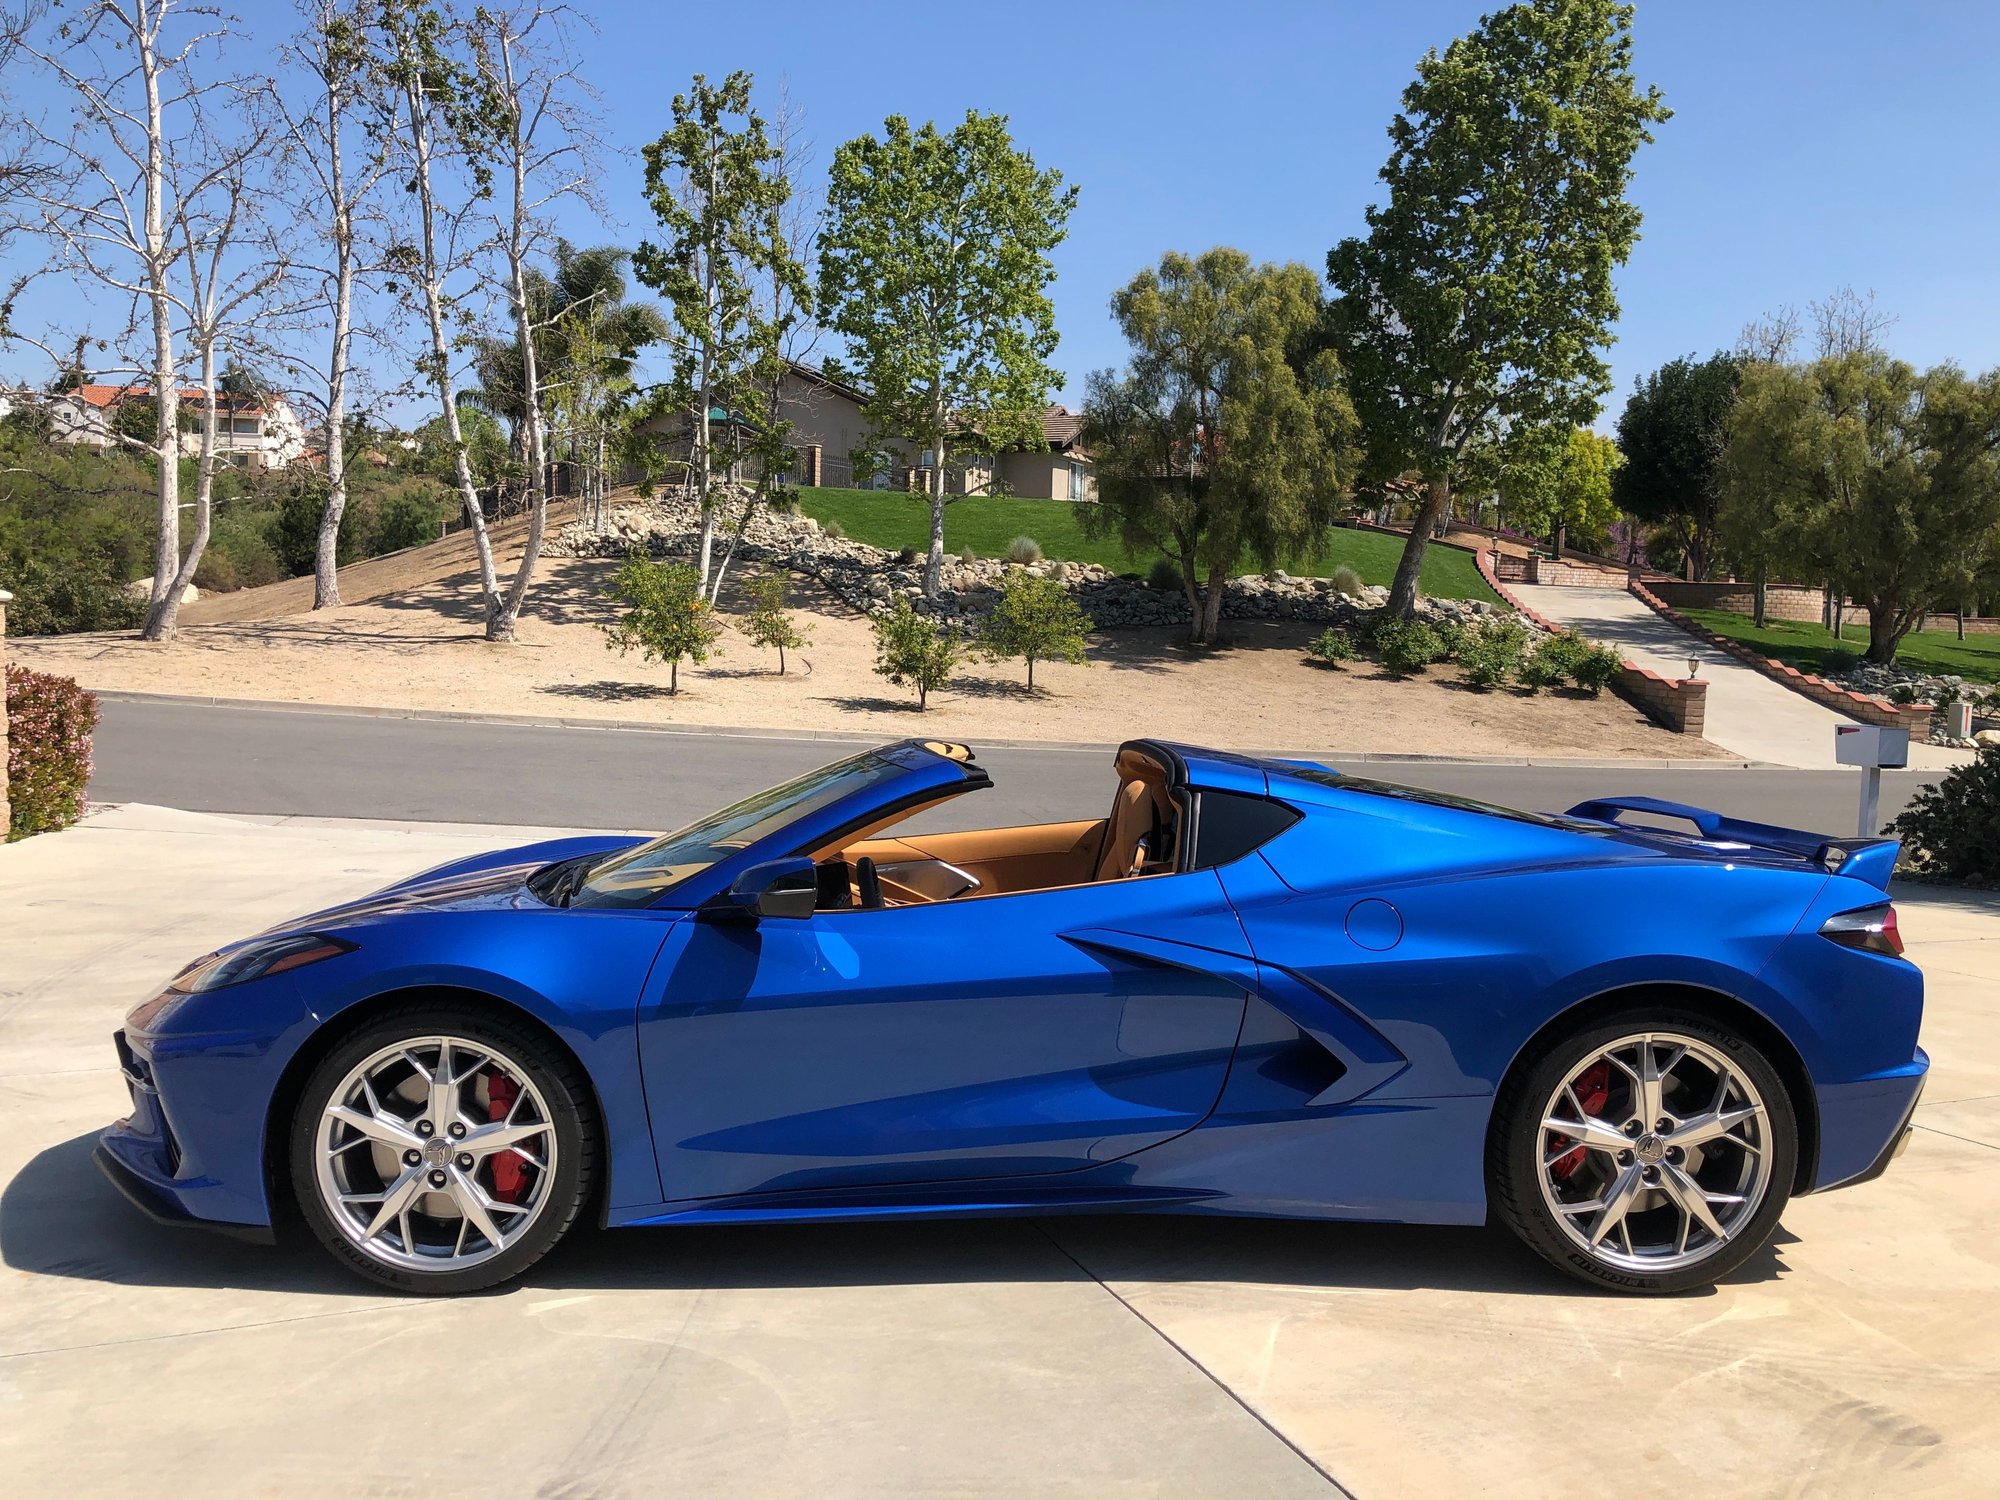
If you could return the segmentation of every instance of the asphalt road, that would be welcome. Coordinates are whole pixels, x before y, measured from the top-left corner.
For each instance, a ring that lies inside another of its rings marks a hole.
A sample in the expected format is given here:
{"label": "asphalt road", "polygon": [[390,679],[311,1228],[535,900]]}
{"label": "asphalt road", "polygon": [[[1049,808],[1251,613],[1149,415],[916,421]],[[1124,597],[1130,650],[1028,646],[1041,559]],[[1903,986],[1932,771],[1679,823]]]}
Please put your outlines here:
{"label": "asphalt road", "polygon": [[[97,735],[92,798],[105,802],[144,802],[198,811],[609,829],[671,828],[715,807],[859,748],[842,741],[431,720],[108,700]],[[1857,772],[1727,768],[1597,768],[1376,760],[1348,765],[1360,773],[1528,808],[1558,810],[1597,794],[1640,793],[1695,803],[1724,813],[1831,833],[1853,832],[1858,790]],[[977,752],[997,783],[993,789],[929,816],[931,828],[997,826],[1093,815],[1114,789],[1108,753],[1101,750],[1000,747]],[[1882,817],[1892,817],[1934,773],[1891,772],[1884,777]]]}

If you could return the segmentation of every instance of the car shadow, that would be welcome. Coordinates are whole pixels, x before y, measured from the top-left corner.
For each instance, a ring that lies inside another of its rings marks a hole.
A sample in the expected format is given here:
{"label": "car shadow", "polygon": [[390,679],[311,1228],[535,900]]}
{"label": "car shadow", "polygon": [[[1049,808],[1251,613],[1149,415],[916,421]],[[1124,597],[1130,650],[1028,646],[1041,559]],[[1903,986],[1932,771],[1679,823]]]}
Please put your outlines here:
{"label": "car shadow", "polygon": [[[511,1287],[550,1290],[646,1290],[842,1287],[1097,1279],[1112,1283],[1227,1283],[1392,1291],[1439,1290],[1561,1297],[1605,1295],[1558,1274],[1501,1229],[1214,1217],[1092,1214],[1020,1218],[759,1225],[691,1225],[576,1233]],[[301,1224],[282,1227],[277,1246],[255,1246],[196,1229],[156,1225],[127,1203],[92,1164],[93,1133],[45,1149],[25,1164],[0,1195],[0,1262],[14,1271],[122,1286],[244,1290],[360,1297],[380,1295],[327,1257]],[[1783,1231],[1723,1283],[1730,1286],[1774,1281],[1786,1274],[1781,1249],[1795,1240]]]}

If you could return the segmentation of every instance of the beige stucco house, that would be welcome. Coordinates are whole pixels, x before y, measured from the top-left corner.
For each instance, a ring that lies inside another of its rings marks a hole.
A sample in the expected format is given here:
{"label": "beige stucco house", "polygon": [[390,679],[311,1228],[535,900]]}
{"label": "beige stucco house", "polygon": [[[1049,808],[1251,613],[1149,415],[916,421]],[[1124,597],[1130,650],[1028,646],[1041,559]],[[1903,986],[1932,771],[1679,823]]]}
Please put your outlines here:
{"label": "beige stucco house", "polygon": [[[931,455],[892,439],[874,466],[856,466],[852,456],[870,443],[870,426],[863,412],[865,392],[795,361],[788,367],[779,387],[779,417],[790,424],[795,459],[791,477],[800,486],[922,490],[928,486]],[[1029,498],[1088,500],[1096,498],[1088,457],[1079,444],[1080,417],[1055,404],[1044,412],[1042,426],[1050,451],[956,457],[946,485],[954,494],[1000,493]],[[687,456],[690,422],[682,415],[657,419],[648,426],[663,450],[678,458]],[[724,420],[719,410],[712,420]]]}

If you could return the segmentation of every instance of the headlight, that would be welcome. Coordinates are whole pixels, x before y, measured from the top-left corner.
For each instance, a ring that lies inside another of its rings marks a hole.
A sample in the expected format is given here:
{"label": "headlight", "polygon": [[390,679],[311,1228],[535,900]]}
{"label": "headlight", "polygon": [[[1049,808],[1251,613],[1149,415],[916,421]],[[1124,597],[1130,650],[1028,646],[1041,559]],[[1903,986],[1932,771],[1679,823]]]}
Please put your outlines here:
{"label": "headlight", "polygon": [[168,993],[196,994],[280,973],[353,951],[355,945],[323,934],[302,933],[255,940],[233,949],[196,960],[169,983]]}

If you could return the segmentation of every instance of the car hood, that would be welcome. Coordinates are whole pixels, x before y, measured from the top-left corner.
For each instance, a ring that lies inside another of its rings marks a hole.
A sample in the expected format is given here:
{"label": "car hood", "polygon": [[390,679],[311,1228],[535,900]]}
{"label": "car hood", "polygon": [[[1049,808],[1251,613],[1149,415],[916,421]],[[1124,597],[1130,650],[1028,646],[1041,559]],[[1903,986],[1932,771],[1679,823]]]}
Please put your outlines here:
{"label": "car hood", "polygon": [[627,848],[645,840],[635,835],[590,835],[551,840],[483,853],[437,866],[358,899],[282,923],[270,931],[323,930],[384,917],[423,911],[463,911],[511,907],[523,901],[539,904],[525,889],[526,880],[548,865],[587,854],[601,854]]}

